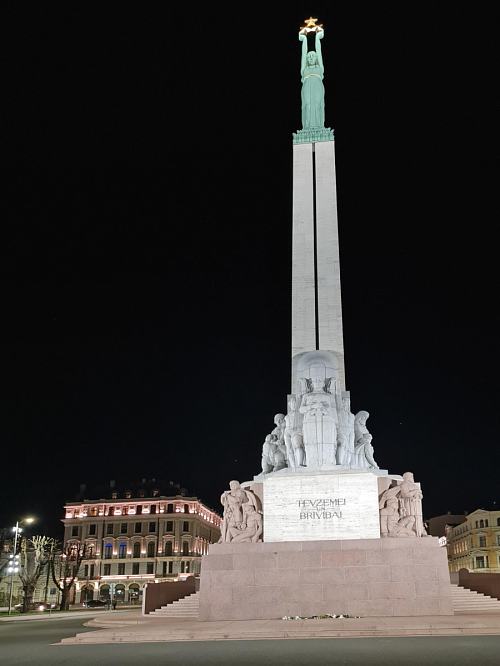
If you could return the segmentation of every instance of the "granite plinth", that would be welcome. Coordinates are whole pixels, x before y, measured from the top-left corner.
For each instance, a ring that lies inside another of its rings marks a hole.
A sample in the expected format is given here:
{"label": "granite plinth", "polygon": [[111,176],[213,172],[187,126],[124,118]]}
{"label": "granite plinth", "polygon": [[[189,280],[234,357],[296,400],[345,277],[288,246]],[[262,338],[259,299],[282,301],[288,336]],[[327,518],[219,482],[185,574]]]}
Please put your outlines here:
{"label": "granite plinth", "polygon": [[218,620],[276,619],[289,615],[307,616],[324,613],[347,613],[364,617],[444,615],[452,615],[451,595],[446,548],[441,548],[434,537],[397,538],[267,543],[213,544],[202,560],[200,592],[200,620]]}

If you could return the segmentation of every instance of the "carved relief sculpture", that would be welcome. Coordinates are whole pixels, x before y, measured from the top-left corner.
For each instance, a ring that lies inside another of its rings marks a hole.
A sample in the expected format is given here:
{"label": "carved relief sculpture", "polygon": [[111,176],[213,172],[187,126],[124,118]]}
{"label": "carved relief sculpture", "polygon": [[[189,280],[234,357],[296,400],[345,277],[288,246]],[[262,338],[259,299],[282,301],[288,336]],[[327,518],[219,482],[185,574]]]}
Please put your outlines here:
{"label": "carved relief sculpture", "polygon": [[355,418],[350,409],[350,395],[347,393],[343,395],[337,394],[338,430],[337,463],[346,467],[351,467],[354,462],[355,442],[354,424]]}
{"label": "carved relief sculpture", "polygon": [[308,467],[317,469],[323,466],[336,466],[337,434],[337,414],[334,396],[330,392],[331,378],[322,379],[321,375],[315,375],[307,381],[308,392],[303,396],[299,411],[303,416],[303,432],[305,453]]}
{"label": "carved relief sculpture", "polygon": [[229,483],[230,490],[223,492],[221,496],[221,503],[224,507],[222,524],[221,525],[221,535],[219,543],[228,543],[234,541],[242,542],[247,541],[262,541],[262,518],[259,508],[258,500],[254,493],[249,490],[243,489],[238,481],[234,480]]}
{"label": "carved relief sculpture", "polygon": [[415,483],[413,475],[410,471],[403,474],[403,481],[400,486],[401,490],[400,495],[400,513],[402,517],[413,516],[415,520],[414,523],[414,531],[417,536],[424,536],[427,534],[423,522],[422,501],[423,495],[419,483]]}
{"label": "carved relief sculpture", "polygon": [[403,474],[403,481],[389,488],[381,494],[379,502],[381,537],[397,537],[414,536],[421,537],[427,534],[423,524],[422,503],[422,493],[419,484],[414,482],[413,473],[407,472]]}
{"label": "carved relief sculpture", "polygon": [[374,452],[372,444],[372,436],[367,429],[366,422],[369,417],[369,413],[365,411],[361,411],[356,414],[354,423],[355,445],[354,454],[351,467],[356,468],[378,469],[378,466],[373,457]]}
{"label": "carved relief sculpture", "polygon": [[298,408],[298,400],[296,395],[290,395],[288,402],[288,411],[285,417],[285,427],[284,434],[289,468],[295,469],[305,465],[305,452],[304,448],[302,427],[303,417]]}

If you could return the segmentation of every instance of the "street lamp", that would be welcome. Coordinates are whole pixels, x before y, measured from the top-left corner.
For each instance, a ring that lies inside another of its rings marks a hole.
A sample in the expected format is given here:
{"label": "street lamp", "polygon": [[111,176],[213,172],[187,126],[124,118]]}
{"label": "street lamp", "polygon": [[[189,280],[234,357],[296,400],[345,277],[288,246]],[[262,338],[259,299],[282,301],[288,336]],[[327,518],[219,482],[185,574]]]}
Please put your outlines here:
{"label": "street lamp", "polygon": [[24,523],[29,524],[33,523],[36,520],[32,517],[28,517],[24,519],[16,521],[16,526],[11,529],[15,532],[13,553],[9,557],[9,565],[7,570],[10,575],[10,591],[9,598],[8,615],[11,615],[13,591],[13,582],[14,574],[19,573],[20,564],[19,559],[19,555],[17,555],[17,548],[18,536],[22,531],[20,524]]}

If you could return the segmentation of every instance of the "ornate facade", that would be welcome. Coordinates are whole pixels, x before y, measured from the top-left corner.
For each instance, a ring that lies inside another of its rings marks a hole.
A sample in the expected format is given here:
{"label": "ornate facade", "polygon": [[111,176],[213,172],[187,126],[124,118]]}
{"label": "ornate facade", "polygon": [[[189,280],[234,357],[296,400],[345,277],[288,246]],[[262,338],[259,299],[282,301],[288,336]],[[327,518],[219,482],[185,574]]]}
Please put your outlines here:
{"label": "ornate facade", "polygon": [[129,490],[121,497],[113,491],[111,499],[88,500],[67,503],[65,507],[64,528],[65,546],[73,541],[84,541],[90,550],[90,555],[83,563],[76,582],[72,602],[79,603],[89,599],[115,599],[119,602],[138,603],[145,583],[180,579],[190,574],[199,575],[202,555],[207,552],[209,544],[219,541],[221,520],[219,515],[207,507],[195,497],[188,497],[181,495],[163,496],[157,491],[133,497]]}
{"label": "ornate facade", "polygon": [[477,509],[468,515],[463,523],[446,529],[449,567],[451,572],[457,572],[461,569],[466,569],[474,573],[500,573],[500,510],[489,511],[482,509]]}

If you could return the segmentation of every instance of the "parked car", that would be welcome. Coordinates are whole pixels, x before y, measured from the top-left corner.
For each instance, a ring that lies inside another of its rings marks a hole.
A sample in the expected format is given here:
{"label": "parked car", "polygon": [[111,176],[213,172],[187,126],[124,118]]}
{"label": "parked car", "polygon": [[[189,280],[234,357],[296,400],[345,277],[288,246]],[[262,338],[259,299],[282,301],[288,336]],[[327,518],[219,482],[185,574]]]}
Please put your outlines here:
{"label": "parked car", "polygon": [[86,601],[82,603],[85,608],[97,608],[104,607],[108,605],[108,602],[101,600],[95,599],[94,599]]}
{"label": "parked car", "polygon": [[[28,610],[33,611],[41,611],[52,610],[58,606],[54,603],[36,602],[32,602],[29,606]],[[22,602],[14,606],[14,610],[21,611],[23,607]]]}

